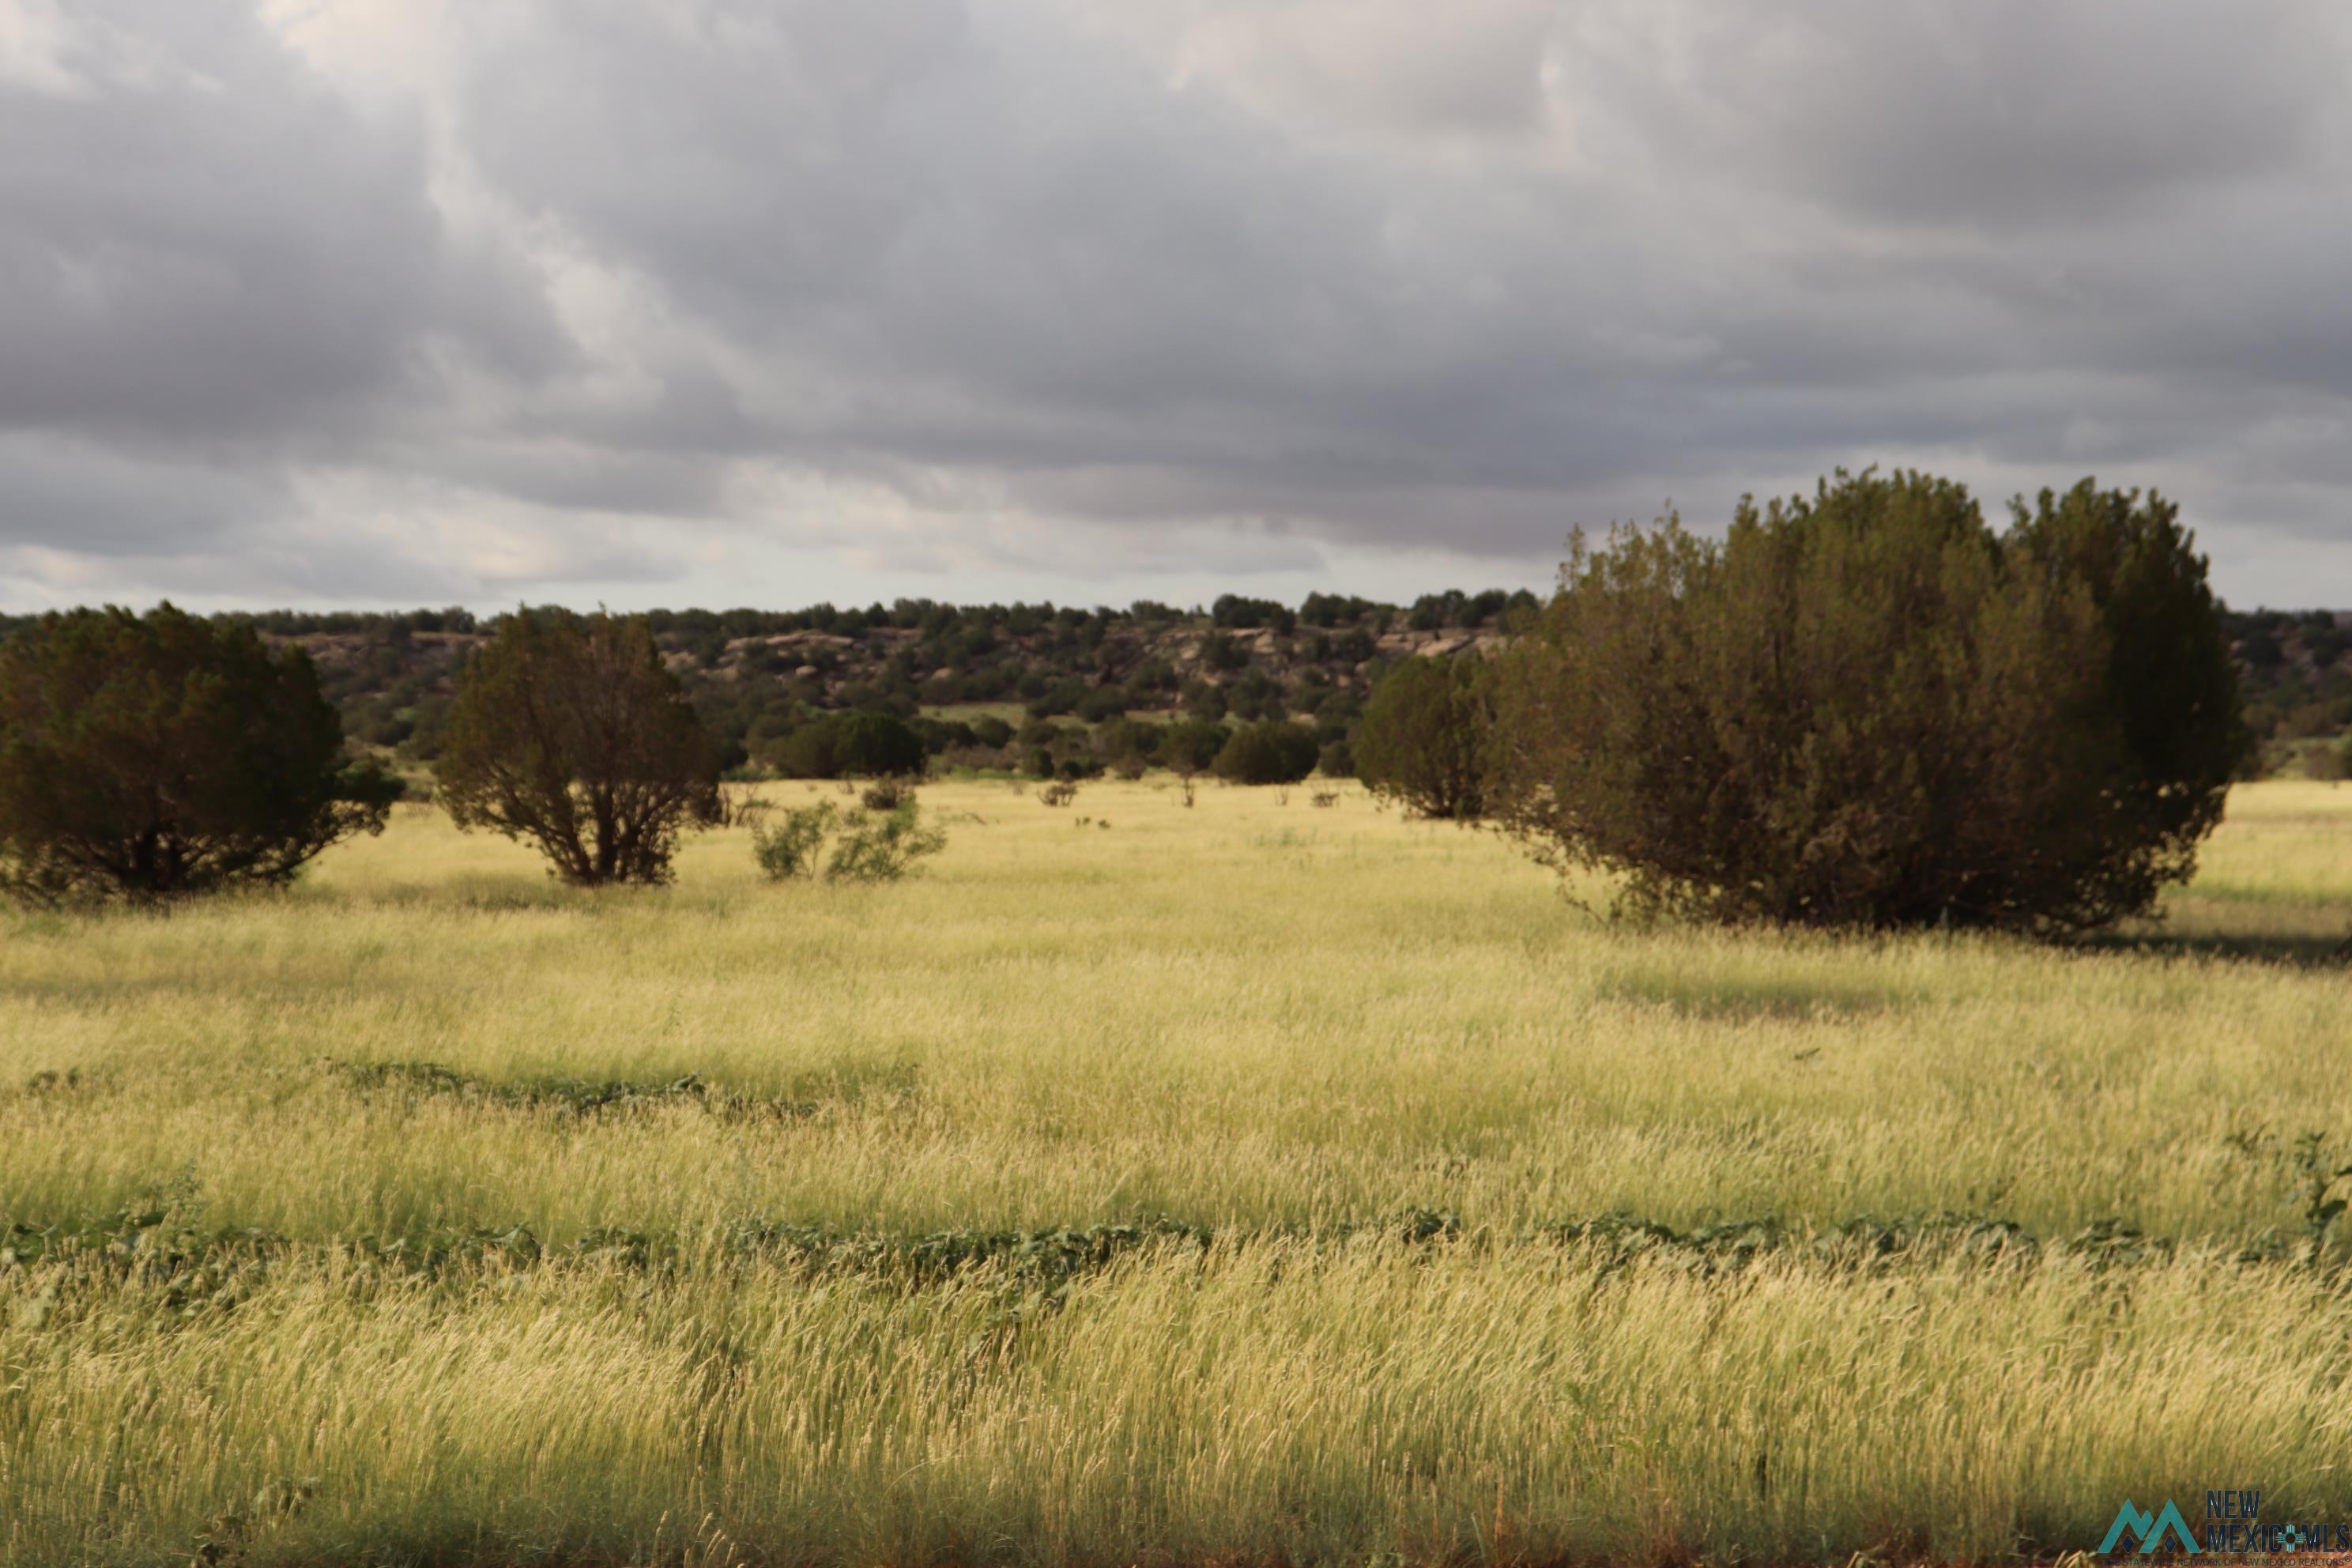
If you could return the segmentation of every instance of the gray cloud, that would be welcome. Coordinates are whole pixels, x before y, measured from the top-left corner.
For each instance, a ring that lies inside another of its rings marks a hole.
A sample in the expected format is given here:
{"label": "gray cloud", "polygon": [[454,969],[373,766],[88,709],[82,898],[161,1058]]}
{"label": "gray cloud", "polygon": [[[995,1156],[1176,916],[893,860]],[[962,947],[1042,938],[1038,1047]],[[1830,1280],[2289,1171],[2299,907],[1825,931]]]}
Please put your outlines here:
{"label": "gray cloud", "polygon": [[1710,8],[1704,29],[1687,28],[1690,12],[1672,5],[1649,14],[1653,29],[1622,52],[1599,48],[1593,67],[1643,72],[1664,63],[1674,91],[1624,94],[1625,110],[1668,153],[1706,161],[1839,211],[1909,224],[1985,232],[2094,224],[2145,206],[2304,165],[2317,151],[2342,83],[2345,25],[2327,6],[2261,2],[2231,8],[2099,0],[2068,5],[1996,0],[1953,7],[1909,0],[1809,0],[1790,6]]}
{"label": "gray cloud", "polygon": [[292,499],[282,476],[270,471],[241,472],[203,464],[170,463],[120,452],[102,445],[14,432],[0,434],[0,547],[100,559],[149,553],[160,544],[207,552],[233,549],[240,531],[288,511]]}
{"label": "gray cloud", "polygon": [[55,61],[65,80],[52,90],[0,89],[0,423],[16,429],[61,428],[127,440],[255,440],[363,422],[365,407],[409,390],[420,345],[431,333],[455,333],[511,371],[544,367],[554,352],[541,303],[522,280],[446,246],[425,188],[425,149],[414,114],[373,126],[355,116],[235,0],[103,0],[73,26]]}
{"label": "gray cloud", "polygon": [[486,0],[465,8],[318,0],[298,13],[257,0],[93,0],[0,73],[0,542],[20,583],[236,581],[241,565],[296,594],[480,598],[569,582],[787,603],[827,595],[835,578],[950,563],[1068,597],[1217,563],[1275,583],[1388,584],[1431,569],[1536,579],[1570,525],[1651,513],[1670,494],[1699,518],[1840,463],[1929,461],[1995,494],[2091,472],[2180,493],[2235,598],[2352,600],[2352,294],[2338,260],[2352,235],[2352,135],[2337,89],[2352,51],[2334,7],[2310,3],[1936,5],[1822,0],[1760,10],[1687,0]]}

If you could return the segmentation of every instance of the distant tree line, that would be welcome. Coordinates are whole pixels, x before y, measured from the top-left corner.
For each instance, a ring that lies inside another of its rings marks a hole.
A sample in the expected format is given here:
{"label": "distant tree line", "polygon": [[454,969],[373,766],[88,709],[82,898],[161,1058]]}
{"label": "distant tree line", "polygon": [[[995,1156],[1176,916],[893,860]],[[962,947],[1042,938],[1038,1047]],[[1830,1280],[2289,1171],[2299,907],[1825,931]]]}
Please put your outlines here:
{"label": "distant tree line", "polygon": [[[724,768],[823,774],[828,713],[891,713],[915,728],[930,753],[971,765],[1028,766],[1037,742],[993,757],[1012,742],[982,730],[975,716],[939,710],[1008,707],[1029,718],[1098,729],[1139,713],[1238,724],[1300,718],[1315,724],[1319,756],[1340,762],[1370,686],[1412,637],[1498,636],[1511,615],[1533,611],[1532,594],[1433,593],[1405,607],[1354,597],[1311,594],[1297,612],[1274,601],[1225,595],[1204,611],[1141,601],[1124,610],[1023,604],[956,606],[917,598],[847,610],[824,604],[800,611],[652,611],[642,619],[716,740]],[[298,640],[311,651],[324,694],[341,710],[352,738],[424,763],[437,757],[459,664],[495,624],[455,608],[381,615],[279,611],[226,616],[275,640]],[[1066,738],[1045,746],[1055,763],[1117,765],[1118,753],[1095,746],[1090,759]]]}
{"label": "distant tree line", "polygon": [[[2183,876],[2258,749],[2241,687],[2257,660],[2317,681],[2347,650],[2335,622],[2248,623],[2220,609],[2176,509],[2158,496],[2080,486],[2017,503],[1997,528],[1961,486],[1924,474],[1867,472],[1823,480],[1813,495],[1741,506],[1721,540],[1692,534],[1675,519],[1575,544],[1554,595],[1432,594],[1406,610],[1318,594],[1297,608],[1230,595],[1192,616],[1146,601],[1124,612],[902,602],[886,610],[614,616],[521,609],[485,624],[457,610],[385,618],[79,611],[13,625],[0,639],[0,875],[20,898],[167,897],[244,882],[279,883],[337,838],[381,828],[397,785],[353,753],[310,651],[419,684],[399,744],[435,763],[439,797],[456,822],[530,841],[572,883],[666,881],[678,835],[723,817],[722,773],[751,766],[805,777],[911,778],[939,766],[985,766],[1059,781],[1159,768],[1258,785],[1347,773],[1417,816],[1497,824],[1562,869],[1607,872],[1633,909],[1697,919],[1874,928],[1932,924],[2065,932],[2140,913]],[[839,864],[898,868],[938,847],[899,785],[878,785]],[[763,839],[763,861],[805,863],[803,824]],[[1022,697],[1012,717],[971,703],[972,682]]]}
{"label": "distant tree line", "polygon": [[[887,712],[907,722],[939,764],[1038,771],[1040,752],[1055,773],[1122,769],[1139,750],[1126,721],[1181,716],[1238,726],[1277,718],[1312,722],[1324,772],[1350,773],[1369,694],[1412,638],[1496,637],[1535,606],[1530,594],[1432,593],[1403,607],[1350,596],[1310,594],[1294,613],[1274,601],[1225,595],[1203,612],[1142,601],[1124,611],[1035,605],[952,606],[916,598],[852,610],[650,612],[644,621],[713,736],[724,768],[828,777],[828,714]],[[383,615],[276,612],[232,616],[273,639],[299,639],[312,653],[323,693],[341,712],[350,737],[411,763],[436,757],[459,664],[491,624],[458,608]],[[2263,746],[2256,768],[2336,773],[2336,752],[2314,744],[2352,733],[2352,613],[2224,613],[2224,629],[2240,659],[2248,722]],[[1055,727],[1016,742],[1009,730],[1043,719]]]}

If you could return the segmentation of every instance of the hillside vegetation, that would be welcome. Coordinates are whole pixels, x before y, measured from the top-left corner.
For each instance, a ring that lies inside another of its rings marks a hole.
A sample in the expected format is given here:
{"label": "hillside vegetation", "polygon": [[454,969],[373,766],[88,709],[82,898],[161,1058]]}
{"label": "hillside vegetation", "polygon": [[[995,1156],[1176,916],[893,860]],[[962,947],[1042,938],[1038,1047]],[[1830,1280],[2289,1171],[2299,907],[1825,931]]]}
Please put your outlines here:
{"label": "hillside vegetation", "polygon": [[[778,759],[784,739],[822,712],[864,708],[926,718],[934,752],[973,765],[1017,766],[1028,749],[984,726],[1054,721],[1053,745],[1065,756],[1089,750],[1088,734],[1131,714],[1247,721],[1281,716],[1311,722],[1325,747],[1353,736],[1370,689],[1387,665],[1408,655],[1444,656],[1497,642],[1531,595],[1429,595],[1408,607],[1317,595],[1297,608],[1233,596],[1192,614],[1145,602],[1125,610],[1029,605],[962,607],[918,599],[849,610],[652,612],[648,623],[735,766]],[[486,637],[487,625],[462,609],[397,614],[270,612],[244,618],[310,652],[352,738],[420,762],[434,757],[458,663]],[[2267,769],[2334,776],[2345,764],[2324,746],[2352,731],[2352,612],[2252,612],[2227,616],[2242,673],[2248,720],[2264,742]]]}

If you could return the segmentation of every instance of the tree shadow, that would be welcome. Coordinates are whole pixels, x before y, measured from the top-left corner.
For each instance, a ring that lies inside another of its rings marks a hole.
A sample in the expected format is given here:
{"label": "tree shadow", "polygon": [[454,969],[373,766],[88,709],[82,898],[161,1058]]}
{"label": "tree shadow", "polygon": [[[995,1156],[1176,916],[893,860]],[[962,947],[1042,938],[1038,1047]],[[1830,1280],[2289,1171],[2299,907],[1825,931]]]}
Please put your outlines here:
{"label": "tree shadow", "polygon": [[2081,952],[2148,956],[2203,958],[2315,971],[2352,967],[2352,938],[2339,932],[2263,932],[2168,930],[2158,928],[2090,932],[2066,940],[2062,945]]}
{"label": "tree shadow", "polygon": [[1735,1021],[1769,1020],[1799,1022],[1830,1018],[1851,1018],[1898,1010],[1920,999],[1906,988],[1823,982],[1817,979],[1635,973],[1614,976],[1601,986],[1602,995],[1663,1008],[1686,1017]]}

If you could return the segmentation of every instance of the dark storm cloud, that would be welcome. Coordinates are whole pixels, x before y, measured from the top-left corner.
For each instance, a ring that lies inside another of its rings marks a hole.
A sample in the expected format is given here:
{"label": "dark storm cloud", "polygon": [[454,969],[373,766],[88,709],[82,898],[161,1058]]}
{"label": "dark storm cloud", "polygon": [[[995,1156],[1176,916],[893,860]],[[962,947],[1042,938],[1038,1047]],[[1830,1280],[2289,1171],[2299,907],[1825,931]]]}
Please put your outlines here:
{"label": "dark storm cloud", "polygon": [[148,554],[161,545],[207,551],[233,548],[236,537],[251,524],[281,515],[290,502],[280,477],[271,472],[240,473],[202,464],[165,463],[114,451],[101,445],[0,433],[0,548],[36,549],[89,558]]}
{"label": "dark storm cloud", "polygon": [[[1049,574],[1057,559],[1165,559],[1170,531],[1263,563],[1399,547],[1538,561],[1571,524],[1649,513],[1669,493],[1712,518],[1733,494],[1871,459],[1937,461],[1990,491],[2100,473],[2184,491],[2226,571],[2232,539],[2343,540],[2352,414],[2346,26],[2326,4],[1928,4],[1822,0],[1765,8],[1670,0],[505,0],[406,13],[433,66],[368,91],[295,49],[247,0],[102,0],[0,81],[0,542],[100,558],[174,540],[226,563],[313,551],[317,570],[368,585],[378,556],[430,577],[437,549],[448,594],[570,573],[654,574],[695,540],[761,537],[923,567],[950,554]],[[496,521],[499,547],[468,554],[428,525],[473,510]],[[381,0],[315,0],[325,37],[341,8],[398,18]],[[892,497],[885,530],[832,513]],[[2261,583],[2254,595],[2328,597],[2324,584]],[[376,521],[341,531],[320,494]]]}

